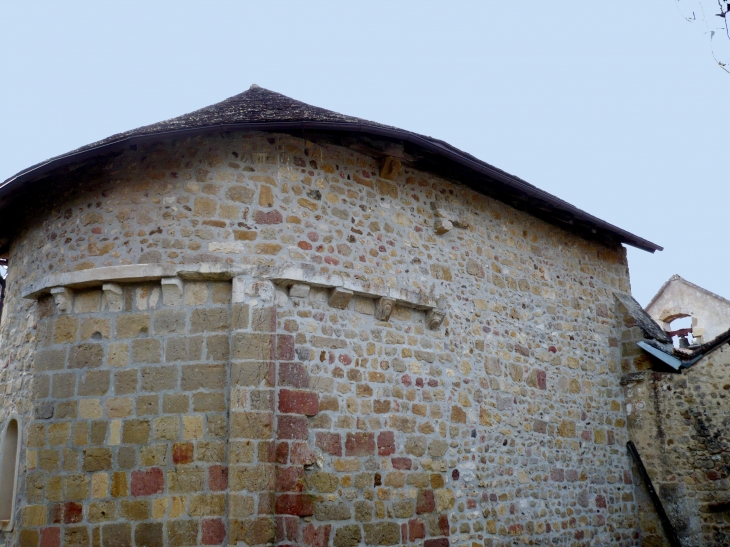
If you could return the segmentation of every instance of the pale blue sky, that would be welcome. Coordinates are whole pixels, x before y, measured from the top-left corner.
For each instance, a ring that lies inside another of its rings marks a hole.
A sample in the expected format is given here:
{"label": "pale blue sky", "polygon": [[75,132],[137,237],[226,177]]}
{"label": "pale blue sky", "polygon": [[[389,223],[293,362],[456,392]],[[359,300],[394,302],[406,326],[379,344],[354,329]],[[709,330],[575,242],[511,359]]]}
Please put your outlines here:
{"label": "pale blue sky", "polygon": [[730,76],[714,65],[707,35],[681,17],[674,0],[595,2],[518,2],[514,0],[427,2],[319,2],[234,1],[0,2],[0,180],[44,159],[119,132],[191,111],[241,92],[254,83],[315,105],[441,138],[608,221],[666,247],[656,255],[629,249],[633,294],[643,305],[673,273],[730,298],[730,287],[724,272],[730,260],[719,244],[728,225],[727,104]]}

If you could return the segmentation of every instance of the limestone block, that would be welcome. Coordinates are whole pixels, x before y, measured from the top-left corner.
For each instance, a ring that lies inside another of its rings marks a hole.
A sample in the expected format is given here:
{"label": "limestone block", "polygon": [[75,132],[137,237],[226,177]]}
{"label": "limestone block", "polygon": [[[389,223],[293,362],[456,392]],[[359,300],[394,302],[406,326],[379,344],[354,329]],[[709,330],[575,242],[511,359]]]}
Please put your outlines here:
{"label": "limestone block", "polygon": [[243,276],[237,276],[232,279],[232,303],[243,303],[245,300],[245,292],[246,278]]}
{"label": "limestone block", "polygon": [[306,298],[309,294],[311,288],[308,284],[300,283],[296,283],[289,288],[289,296],[299,298]]}
{"label": "limestone block", "polygon": [[354,293],[350,291],[337,287],[332,290],[329,299],[329,306],[340,309],[346,309]]}
{"label": "limestone block", "polygon": [[161,278],[161,285],[163,300],[163,304],[167,306],[177,306],[182,302],[183,290],[183,281],[178,277]]}
{"label": "limestone block", "polygon": [[57,308],[60,313],[67,313],[72,310],[73,302],[73,291],[65,287],[51,287],[51,293],[54,299]]}

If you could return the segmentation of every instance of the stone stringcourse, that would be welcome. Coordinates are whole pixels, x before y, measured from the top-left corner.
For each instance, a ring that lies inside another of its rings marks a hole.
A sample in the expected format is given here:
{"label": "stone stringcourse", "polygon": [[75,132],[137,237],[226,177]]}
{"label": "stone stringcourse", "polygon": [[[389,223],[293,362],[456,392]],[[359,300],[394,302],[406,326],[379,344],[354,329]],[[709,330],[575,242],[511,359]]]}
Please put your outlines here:
{"label": "stone stringcourse", "polygon": [[300,268],[288,266],[277,268],[268,267],[259,273],[254,267],[236,267],[211,263],[192,266],[180,266],[169,264],[147,264],[107,267],[52,275],[21,288],[23,298],[37,299],[46,294],[51,294],[60,312],[64,313],[70,311],[73,299],[73,290],[87,289],[101,286],[109,311],[121,311],[122,301],[122,291],[120,283],[132,283],[160,281],[164,301],[179,298],[182,293],[183,280],[234,280],[234,301],[242,301],[242,296],[236,287],[236,277],[254,274],[257,278],[270,280],[279,286],[288,288],[290,297],[306,297],[309,293],[309,287],[327,288],[332,290],[329,301],[331,306],[344,310],[354,295],[376,300],[376,318],[381,321],[387,321],[396,305],[426,311],[426,324],[429,329],[436,329],[440,327],[446,314],[445,299],[428,295],[418,290],[399,289],[365,282],[334,274],[318,274],[311,268]]}

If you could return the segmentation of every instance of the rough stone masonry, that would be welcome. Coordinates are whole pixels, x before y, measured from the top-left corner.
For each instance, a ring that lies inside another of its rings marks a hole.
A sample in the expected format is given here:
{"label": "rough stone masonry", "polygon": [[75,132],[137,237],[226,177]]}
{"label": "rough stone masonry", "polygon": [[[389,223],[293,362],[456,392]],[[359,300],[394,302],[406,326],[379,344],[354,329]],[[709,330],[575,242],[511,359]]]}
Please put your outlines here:
{"label": "rough stone masonry", "polygon": [[619,241],[587,239],[439,175],[360,149],[275,131],[231,130],[159,137],[53,176],[46,192],[36,195],[9,239],[8,296],[0,329],[1,419],[19,416],[22,432],[13,530],[0,534],[6,545],[33,547],[240,545],[292,545],[352,547],[362,545],[487,546],[528,545],[639,545],[638,510],[625,443],[628,439],[621,375],[620,331],[613,293],[630,291],[626,254]]}

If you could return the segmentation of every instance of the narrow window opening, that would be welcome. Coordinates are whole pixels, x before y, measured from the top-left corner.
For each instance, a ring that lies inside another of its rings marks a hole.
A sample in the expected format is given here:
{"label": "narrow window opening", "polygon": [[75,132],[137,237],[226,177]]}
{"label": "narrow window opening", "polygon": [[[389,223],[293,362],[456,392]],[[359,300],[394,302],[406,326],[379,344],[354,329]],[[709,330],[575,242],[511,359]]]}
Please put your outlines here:
{"label": "narrow window opening", "polygon": [[19,432],[18,421],[15,419],[11,419],[8,424],[3,435],[1,451],[2,461],[0,465],[0,524],[5,531],[12,530],[13,524],[14,502],[17,479],[17,467],[19,451]]}

